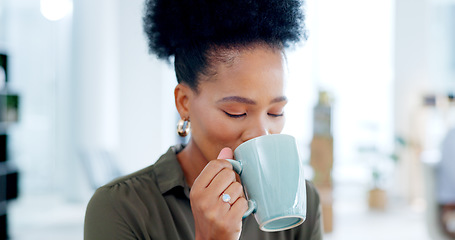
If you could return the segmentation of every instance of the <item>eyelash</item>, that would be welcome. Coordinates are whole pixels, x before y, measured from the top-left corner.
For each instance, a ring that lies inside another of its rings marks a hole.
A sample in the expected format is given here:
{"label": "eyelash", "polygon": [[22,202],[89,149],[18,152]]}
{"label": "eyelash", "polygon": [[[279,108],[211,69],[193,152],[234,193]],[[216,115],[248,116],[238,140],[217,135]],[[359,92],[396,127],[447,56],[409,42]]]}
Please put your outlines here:
{"label": "eyelash", "polygon": [[246,113],[241,114],[239,115],[229,114],[228,112],[224,111],[224,112],[228,117],[235,118],[240,118],[247,115],[246,114]]}
{"label": "eyelash", "polygon": [[[240,118],[246,116],[247,114],[245,113],[237,115],[228,113],[229,112],[224,111],[224,112],[228,117],[235,118]],[[274,117],[280,117],[284,116],[284,113],[278,114],[272,114],[268,113],[269,116]]]}
{"label": "eyelash", "polygon": [[274,117],[280,117],[284,116],[284,113],[278,114],[272,114],[268,113],[269,116]]}

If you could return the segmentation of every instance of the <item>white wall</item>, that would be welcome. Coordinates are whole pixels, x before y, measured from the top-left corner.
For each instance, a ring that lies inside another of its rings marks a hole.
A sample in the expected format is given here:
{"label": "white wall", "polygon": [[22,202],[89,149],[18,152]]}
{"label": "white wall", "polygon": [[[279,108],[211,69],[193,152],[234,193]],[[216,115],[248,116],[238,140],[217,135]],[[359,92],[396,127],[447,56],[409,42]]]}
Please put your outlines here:
{"label": "white wall", "polygon": [[130,1],[94,1],[75,1],[74,11],[73,52],[73,79],[75,94],[73,101],[77,110],[74,116],[75,136],[77,136],[77,151],[106,150],[112,151],[122,174],[138,170],[155,162],[160,155],[171,145],[175,142],[174,122],[175,116],[173,101],[173,88],[175,81],[172,76],[172,71],[165,63],[157,61],[153,56],[149,56],[145,36],[142,29],[143,0]]}
{"label": "white wall", "polygon": [[[351,0],[346,1],[328,0],[310,0],[308,8],[308,24],[312,53],[312,65],[314,88],[329,91],[333,97],[333,112],[332,117],[334,141],[334,167],[333,176],[336,181],[367,185],[371,179],[371,171],[368,159],[359,152],[359,148],[371,145],[376,147],[383,154],[389,154],[393,149],[393,122],[392,97],[393,93],[392,64],[392,52],[393,0],[385,1],[381,0],[373,1]],[[388,162],[382,155],[380,161]]]}
{"label": "white wall", "polygon": [[171,65],[156,59],[154,55],[149,55],[145,35],[142,28],[143,0],[124,0],[119,2],[118,34],[119,38],[119,74],[120,78],[119,93],[120,105],[119,109],[120,129],[120,150],[119,154],[123,168],[127,173],[155,162],[159,156],[165,152],[170,145],[176,143],[176,113],[173,95],[174,88],[177,83]]}
{"label": "white wall", "polygon": [[420,155],[422,151],[438,149],[447,129],[455,123],[449,119],[449,113],[455,111],[438,104],[438,107],[423,107],[423,99],[425,95],[447,96],[448,92],[455,90],[454,69],[449,62],[453,59],[454,48],[453,40],[450,35],[454,28],[453,21],[455,14],[448,11],[455,6],[455,1],[423,0],[396,0],[395,11],[394,63],[395,72],[394,111],[395,132],[401,136],[408,142],[408,146],[400,154],[401,159],[399,167],[400,191],[411,203],[420,202],[423,198],[423,194]]}
{"label": "white wall", "polygon": [[66,19],[56,23],[48,22],[39,12],[39,1],[4,1],[4,18],[6,28],[0,30],[4,33],[4,47],[9,55],[10,87],[20,94],[20,122],[11,128],[9,153],[12,161],[18,165],[21,176],[20,183],[21,197],[30,193],[36,194],[45,191],[53,191],[62,179],[57,177],[59,173],[59,164],[67,159],[69,155],[68,152],[63,159],[59,161],[57,156],[59,151],[57,134],[60,125],[57,121],[60,117],[57,113],[57,108],[61,107],[58,98],[57,87],[68,82],[68,55],[64,56],[62,49],[69,49],[69,32],[70,22]]}
{"label": "white wall", "polygon": [[[89,174],[86,170],[81,154],[104,150],[111,152],[122,175],[151,164],[176,141],[175,133],[176,113],[173,101],[173,88],[176,84],[172,69],[165,63],[148,54],[146,39],[142,29],[143,0],[75,0],[73,14],[54,22],[45,19],[40,13],[39,1],[31,0],[23,1],[3,0],[1,19],[6,19],[0,25],[8,27],[0,30],[2,46],[10,54],[11,86],[21,94],[21,122],[12,129],[11,148],[12,157],[19,167],[21,174],[22,196],[37,194],[63,194],[67,198],[78,201],[85,200],[93,191],[89,185]],[[94,174],[98,176],[105,174],[102,167]]]}

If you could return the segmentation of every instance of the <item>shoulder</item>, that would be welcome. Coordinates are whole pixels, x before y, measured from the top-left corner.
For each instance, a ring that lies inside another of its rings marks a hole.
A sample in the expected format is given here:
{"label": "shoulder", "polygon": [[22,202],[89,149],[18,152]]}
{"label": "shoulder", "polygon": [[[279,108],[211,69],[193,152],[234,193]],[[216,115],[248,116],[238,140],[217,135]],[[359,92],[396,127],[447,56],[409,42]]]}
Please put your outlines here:
{"label": "shoulder", "polygon": [[110,194],[120,193],[127,191],[131,192],[132,189],[138,189],[139,192],[157,192],[160,196],[163,191],[163,185],[173,180],[181,175],[181,169],[177,159],[176,154],[183,146],[176,145],[169,148],[167,152],[160,157],[154,164],[135,172],[116,179],[99,188],[95,194],[101,194],[112,193]]}
{"label": "shoulder", "polygon": [[141,170],[116,179],[98,188],[93,195],[87,208],[88,212],[92,206],[92,210],[97,212],[106,210],[107,206],[111,206],[116,212],[121,211],[127,206],[136,205],[141,199],[141,195],[147,194],[148,198],[156,197],[161,195],[158,189],[154,172],[154,164]]}
{"label": "shoulder", "polygon": [[133,207],[139,207],[143,201],[142,195],[147,195],[147,199],[155,198],[161,195],[158,190],[153,171],[154,167],[153,165],[136,172],[119,178],[97,189],[88,203],[86,217],[93,215],[113,217],[114,214],[121,216],[127,211]]}
{"label": "shoulder", "polygon": [[154,164],[135,172],[116,179],[98,188],[93,195],[87,207],[87,215],[89,211],[93,211],[97,212],[107,210],[109,205],[117,211],[125,208],[125,206],[136,206],[138,201],[143,201],[145,195],[147,195],[147,199],[161,196],[158,186],[156,174],[157,163],[167,155],[167,152]]}
{"label": "shoulder", "polygon": [[307,214],[306,219],[307,225],[310,225],[312,229],[313,226],[318,224],[317,221],[319,221],[320,216],[320,197],[318,192],[316,188],[311,181],[306,181],[307,202]]}
{"label": "shoulder", "polygon": [[[135,239],[134,234],[145,220],[157,217],[155,213],[159,211],[159,207],[164,205],[165,201],[158,186],[157,175],[158,162],[141,170],[119,178],[97,189],[88,203],[86,211],[84,227],[84,233],[85,239],[120,239]],[[165,158],[166,153],[159,159]]]}
{"label": "shoulder", "polygon": [[122,239],[136,239],[134,233],[137,227],[134,219],[131,218],[129,213],[134,213],[135,217],[138,221],[143,217],[137,213],[146,210],[144,202],[140,197],[144,191],[137,191],[142,183],[148,182],[147,186],[150,192],[147,196],[154,197],[158,196],[153,189],[156,189],[155,184],[151,181],[144,180],[148,178],[153,178],[153,174],[150,171],[150,167],[140,171],[118,179],[111,182],[97,189],[88,203],[85,216],[84,231],[84,239],[116,239],[119,237]]}
{"label": "shoulder", "polygon": [[307,199],[307,211],[306,218],[305,222],[301,226],[301,227],[296,229],[299,236],[306,236],[303,238],[312,240],[316,238],[317,240],[322,239],[322,223],[321,212],[320,199],[319,194],[316,188],[311,181],[306,181]]}
{"label": "shoulder", "polygon": [[318,207],[320,200],[319,194],[316,188],[312,182],[310,181],[306,181],[307,198],[308,210],[310,210]]}
{"label": "shoulder", "polygon": [[96,211],[101,211],[107,208],[102,206],[112,206],[119,214],[123,214],[122,210],[128,212],[133,208],[138,209],[139,212],[146,208],[150,208],[150,203],[154,203],[158,205],[164,201],[163,197],[163,193],[167,190],[178,185],[177,180],[184,181],[180,179],[181,171],[180,167],[176,159],[176,147],[172,147],[153,164],[143,169],[125,176],[116,179],[97,189],[89,203],[87,210],[88,212],[90,208]]}
{"label": "shoulder", "polygon": [[154,171],[156,167],[155,164],[154,164],[145,168],[127,175],[118,178],[106,184],[98,189],[97,188],[97,192],[102,192],[119,190],[123,188],[129,188],[134,187],[141,184],[143,182],[147,182],[147,184],[151,184],[156,183],[156,177]]}

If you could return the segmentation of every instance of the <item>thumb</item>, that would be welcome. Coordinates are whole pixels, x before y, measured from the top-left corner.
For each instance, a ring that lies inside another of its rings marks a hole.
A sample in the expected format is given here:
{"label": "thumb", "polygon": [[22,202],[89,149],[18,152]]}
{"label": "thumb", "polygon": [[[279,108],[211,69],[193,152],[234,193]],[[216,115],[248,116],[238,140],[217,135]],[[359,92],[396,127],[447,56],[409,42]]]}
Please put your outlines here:
{"label": "thumb", "polygon": [[226,147],[222,149],[219,154],[217,158],[218,159],[233,159],[233,152],[231,148]]}

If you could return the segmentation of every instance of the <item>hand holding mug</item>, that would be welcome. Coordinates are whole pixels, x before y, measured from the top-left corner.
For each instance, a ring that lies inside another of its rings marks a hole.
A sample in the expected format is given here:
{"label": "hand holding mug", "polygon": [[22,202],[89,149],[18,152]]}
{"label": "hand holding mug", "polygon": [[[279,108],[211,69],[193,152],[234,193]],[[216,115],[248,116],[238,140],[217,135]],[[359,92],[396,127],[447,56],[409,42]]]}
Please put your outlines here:
{"label": "hand holding mug", "polygon": [[[210,161],[196,179],[192,187],[190,194],[190,200],[195,223],[196,239],[239,239],[242,227],[242,217],[247,209],[248,205],[243,193],[243,188],[241,184],[236,181],[236,175],[230,163],[224,159],[234,158],[232,150],[228,148],[224,148],[220,153],[217,160]],[[225,194],[229,194],[229,200]]]}
{"label": "hand holding mug", "polygon": [[[231,149],[226,148],[221,151],[217,160],[210,161],[195,181],[190,194],[190,199],[196,227],[196,239],[239,239],[242,225],[242,219],[253,212],[261,230],[270,232],[286,230],[302,224],[306,218],[306,187],[302,164],[299,157],[295,138],[291,136],[282,134],[272,134],[258,137],[245,142],[235,149],[235,161]],[[235,171],[239,174],[244,185],[248,200],[242,195],[243,187],[236,179]]]}

